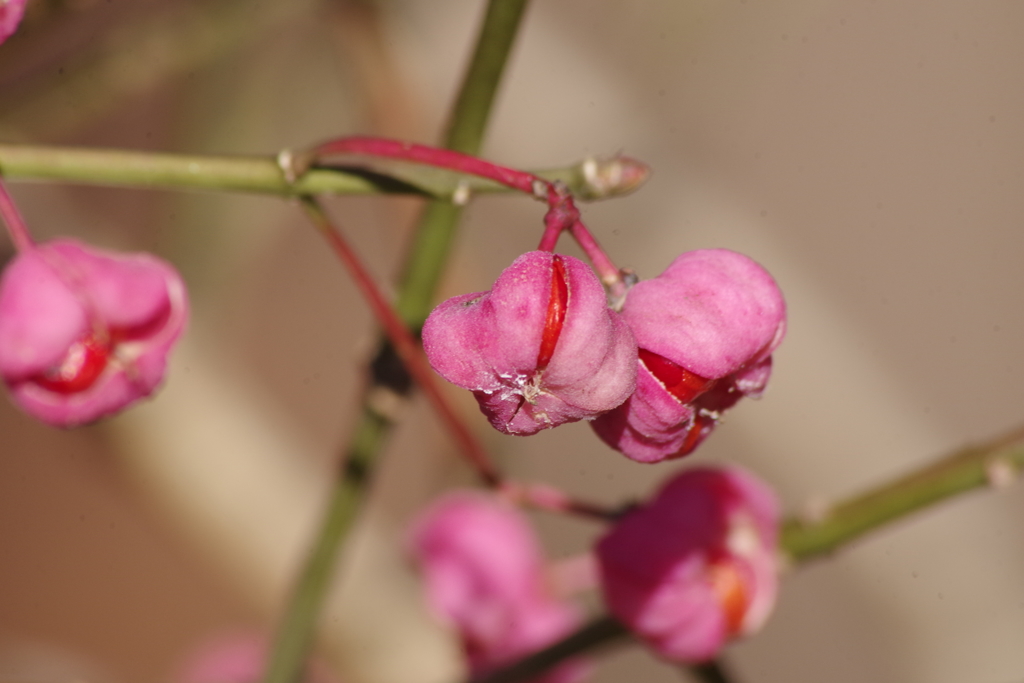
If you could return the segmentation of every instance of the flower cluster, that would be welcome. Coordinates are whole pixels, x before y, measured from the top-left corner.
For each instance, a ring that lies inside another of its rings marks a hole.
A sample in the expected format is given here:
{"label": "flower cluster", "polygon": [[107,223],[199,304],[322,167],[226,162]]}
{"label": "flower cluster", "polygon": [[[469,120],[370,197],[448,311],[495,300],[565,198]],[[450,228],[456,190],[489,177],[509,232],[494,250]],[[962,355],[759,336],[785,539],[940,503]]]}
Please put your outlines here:
{"label": "flower cluster", "polygon": [[0,374],[16,403],[28,413],[49,424],[62,427],[79,425],[110,415],[153,393],[163,379],[168,353],[183,330],[189,313],[185,286],[177,272],[166,262],[146,254],[119,254],[93,249],[71,239],[59,239],[22,250],[9,264],[0,279]]}
{"label": "flower cluster", "polygon": [[633,460],[649,463],[687,455],[709,434],[724,411],[744,396],[759,396],[768,381],[772,354],[785,332],[785,307],[781,293],[770,275],[752,259],[725,249],[691,251],[678,257],[662,275],[632,287],[619,313],[608,307],[600,282],[583,263],[571,257],[544,252],[527,252],[504,271],[490,291],[451,298],[434,309],[423,330],[424,347],[433,368],[453,384],[472,390],[492,425],[503,433],[525,435],[572,421],[588,419],[601,439]]}
{"label": "flower cluster", "polygon": [[[595,577],[609,611],[663,659],[681,663],[698,663],[714,657],[731,640],[754,633],[763,624],[775,602],[778,584],[777,541],[779,517],[778,503],[769,487],[747,471],[733,466],[694,468],[672,476],[651,500],[630,510],[597,541],[593,557],[582,565],[597,568]],[[543,579],[543,562],[537,543],[524,517],[510,506],[484,494],[463,492],[447,495],[419,517],[411,537],[412,553],[424,575],[429,603],[434,612],[456,628],[473,674],[480,674],[546,646],[569,633],[580,622],[577,610],[553,598]],[[545,683],[573,682],[585,673],[584,665],[569,662],[544,678]]]}
{"label": "flower cluster", "polygon": [[[578,260],[546,251],[527,252],[501,274],[490,291],[451,298],[433,310],[423,329],[424,349],[433,368],[450,382],[472,391],[492,425],[503,433],[525,435],[568,422],[587,419],[601,440],[635,461],[651,464],[691,453],[717,424],[723,413],[745,396],[759,397],[770,378],[772,354],[785,334],[786,311],[781,292],[771,276],[751,258],[722,248],[682,253],[660,276],[633,285],[613,310],[597,277]],[[770,488],[739,468],[699,468],[672,477],[653,500],[626,513],[597,543],[595,551],[600,586],[609,611],[663,658],[690,664],[713,658],[729,640],[755,631],[765,620],[776,598],[778,507]],[[474,672],[541,646],[565,631],[571,621],[536,591],[538,553],[521,520],[509,510],[488,507],[478,498],[460,497],[442,503],[420,523],[416,545],[434,608],[457,626]],[[526,647],[528,624],[543,625],[545,635]]]}
{"label": "flower cluster", "polygon": [[[567,634],[579,624],[581,614],[573,606],[555,598],[547,587],[541,550],[526,519],[513,507],[491,496],[469,492],[457,492],[444,497],[419,517],[410,538],[411,553],[425,577],[428,602],[433,612],[453,626],[460,638],[472,674],[478,675],[545,646]],[[545,683],[574,683],[585,673],[586,666],[578,662],[568,662],[541,679]]]}

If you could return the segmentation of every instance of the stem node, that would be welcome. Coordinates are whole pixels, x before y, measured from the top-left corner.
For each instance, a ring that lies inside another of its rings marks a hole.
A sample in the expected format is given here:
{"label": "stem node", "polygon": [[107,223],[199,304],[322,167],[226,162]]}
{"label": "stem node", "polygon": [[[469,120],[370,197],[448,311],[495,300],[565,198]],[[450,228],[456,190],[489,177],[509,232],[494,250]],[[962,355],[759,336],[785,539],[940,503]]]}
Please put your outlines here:
{"label": "stem node", "polygon": [[286,182],[290,185],[294,185],[298,178],[301,174],[296,165],[296,158],[291,149],[282,149],[278,154],[276,158],[276,162],[283,174]]}

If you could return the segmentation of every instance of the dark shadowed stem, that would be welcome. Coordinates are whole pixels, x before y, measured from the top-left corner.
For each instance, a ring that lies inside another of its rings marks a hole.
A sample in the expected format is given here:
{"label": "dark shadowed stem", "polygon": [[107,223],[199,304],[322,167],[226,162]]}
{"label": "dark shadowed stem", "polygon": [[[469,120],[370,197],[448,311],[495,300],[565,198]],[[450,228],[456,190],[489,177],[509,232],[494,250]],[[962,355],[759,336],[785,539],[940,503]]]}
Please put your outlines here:
{"label": "dark shadowed stem", "polygon": [[[263,679],[264,683],[297,683],[314,636],[320,610],[330,582],[339,548],[348,534],[360,503],[365,496],[392,422],[372,406],[368,392],[363,401],[363,415],[346,454],[345,464],[332,493],[330,503],[278,632]],[[526,0],[490,0],[471,63],[454,109],[447,137],[447,145],[468,153],[477,152],[496,89],[526,5]],[[407,326],[418,329],[428,312],[440,274],[445,264],[458,212],[435,208],[445,206],[433,201],[420,224],[400,287],[398,310]]]}
{"label": "dark shadowed stem", "polygon": [[736,679],[729,673],[720,659],[716,659],[706,662],[685,667],[683,670],[703,683],[737,683]]}
{"label": "dark shadowed stem", "polygon": [[6,226],[12,242],[18,251],[25,251],[32,248],[34,243],[22,216],[3,182],[0,180],[0,214]]}
{"label": "dark shadowed stem", "polygon": [[566,659],[626,640],[630,637],[629,631],[619,622],[613,618],[605,616],[594,620],[566,638],[551,646],[504,668],[470,679],[469,683],[510,683],[529,680],[536,677]]}

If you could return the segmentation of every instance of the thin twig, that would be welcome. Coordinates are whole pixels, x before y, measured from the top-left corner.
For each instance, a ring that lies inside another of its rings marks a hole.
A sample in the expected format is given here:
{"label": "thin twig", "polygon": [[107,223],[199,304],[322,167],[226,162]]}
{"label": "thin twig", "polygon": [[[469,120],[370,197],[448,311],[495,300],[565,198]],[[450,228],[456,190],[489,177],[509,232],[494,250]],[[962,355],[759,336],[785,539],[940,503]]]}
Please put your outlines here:
{"label": "thin twig", "polygon": [[8,192],[4,183],[0,180],[0,214],[7,228],[10,237],[16,249],[23,252],[29,250],[34,246],[34,242],[24,220],[13,199]]}
{"label": "thin twig", "polygon": [[[584,224],[571,192],[561,184],[546,180],[532,173],[504,166],[461,152],[414,143],[369,136],[351,136],[329,140],[296,156],[294,171],[301,177],[309,167],[317,167],[337,155],[364,155],[415,162],[491,180],[548,203],[549,210],[543,219],[546,227],[539,246],[540,250],[553,251],[560,235],[568,230],[577,241],[593,264],[602,281],[616,298],[623,296],[625,291],[623,275]],[[623,162],[642,170],[635,176],[641,179],[647,176],[646,166],[634,160],[623,158]],[[464,203],[468,196],[463,187],[453,193],[452,202]]]}
{"label": "thin twig", "polygon": [[351,275],[404,365],[437,412],[442,422],[456,441],[460,449],[474,468],[485,485],[492,487],[498,486],[501,481],[501,477],[479,440],[459,417],[442,392],[434,374],[414,337],[399,318],[341,232],[333,223],[317,200],[311,197],[301,199],[302,206],[313,223],[324,237]]}
{"label": "thin twig", "polygon": [[1013,481],[1024,469],[1024,427],[990,441],[962,449],[887,483],[841,502],[812,518],[798,517],[784,523],[780,545],[793,561],[801,563],[837,550],[867,533],[916,511],[935,504],[955,495],[988,485],[998,487]]}
{"label": "thin twig", "polygon": [[[290,181],[276,156],[210,156],[107,149],[0,144],[0,170],[9,181],[48,181],[150,189],[232,191],[292,197],[325,194],[417,194],[428,197],[449,198],[462,186],[471,194],[512,192],[509,188],[493,181],[415,164],[368,160],[338,168],[313,169],[294,181]],[[646,179],[645,166],[624,156],[600,160],[588,159],[567,167],[530,171],[544,180],[563,184],[577,197],[592,200],[603,199],[629,193]]]}

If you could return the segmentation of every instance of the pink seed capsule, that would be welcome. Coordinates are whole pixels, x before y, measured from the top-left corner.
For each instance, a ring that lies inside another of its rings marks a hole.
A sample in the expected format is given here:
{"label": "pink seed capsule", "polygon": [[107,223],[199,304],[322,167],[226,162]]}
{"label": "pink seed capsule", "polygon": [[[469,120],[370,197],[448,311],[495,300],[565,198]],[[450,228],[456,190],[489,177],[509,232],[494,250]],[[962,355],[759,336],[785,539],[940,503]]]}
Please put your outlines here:
{"label": "pink seed capsule", "polygon": [[524,253],[502,272],[490,291],[459,296],[443,302],[432,312],[423,329],[424,349],[433,368],[448,381],[474,392],[482,410],[496,429],[508,434],[526,435],[568,422],[592,418],[622,403],[633,391],[636,373],[636,346],[629,329],[618,314],[608,308],[603,288],[594,273],[577,258],[540,251]]}
{"label": "pink seed capsule", "polygon": [[771,354],[781,341],[785,328],[785,303],[772,277],[752,259],[729,250],[717,249],[683,253],[659,277],[640,282],[629,291],[621,313],[636,337],[639,349],[636,392],[624,403],[590,423],[601,439],[633,460],[648,463],[681,457],[693,451],[714,428],[723,413],[744,396],[759,396],[770,376]]}
{"label": "pink seed capsule", "polygon": [[0,278],[0,373],[14,400],[26,412],[51,425],[66,427],[87,423],[119,411],[154,392],[165,375],[167,356],[186,324],[188,305],[184,282],[168,263],[146,254],[120,254],[94,249],[71,239],[59,239],[23,250],[10,262]]}
{"label": "pink seed capsule", "polygon": [[652,500],[629,513],[598,542],[596,552],[604,597],[611,613],[633,631],[660,656],[671,661],[690,663],[711,659],[731,639],[753,633],[765,622],[774,604],[778,583],[776,552],[779,514],[777,501],[769,486],[738,467],[690,469],[670,479]]}

